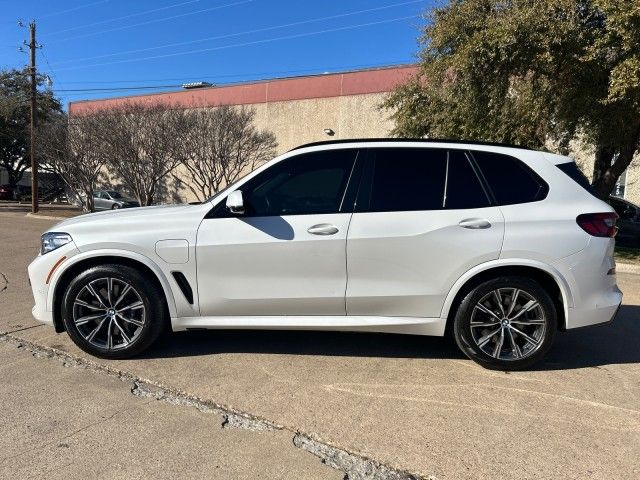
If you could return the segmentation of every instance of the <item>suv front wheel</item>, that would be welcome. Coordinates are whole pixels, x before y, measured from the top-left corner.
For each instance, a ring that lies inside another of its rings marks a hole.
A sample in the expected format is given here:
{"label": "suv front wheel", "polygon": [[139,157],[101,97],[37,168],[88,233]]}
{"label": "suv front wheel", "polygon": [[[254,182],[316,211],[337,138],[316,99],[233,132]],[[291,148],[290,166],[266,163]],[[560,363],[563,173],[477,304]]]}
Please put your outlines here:
{"label": "suv front wheel", "polygon": [[125,265],[103,265],[90,268],[80,274],[70,282],[64,295],[62,306],[62,316],[67,332],[76,345],[86,352],[101,358],[121,359],[137,355],[150,346],[162,333],[168,320],[161,289],[135,269]]}
{"label": "suv front wheel", "polygon": [[468,357],[486,368],[498,370],[516,370],[525,368],[542,359],[552,345],[557,328],[557,313],[553,302],[546,290],[535,281],[524,277],[500,277],[482,283],[465,295],[457,311],[454,321],[454,333],[457,344]]}

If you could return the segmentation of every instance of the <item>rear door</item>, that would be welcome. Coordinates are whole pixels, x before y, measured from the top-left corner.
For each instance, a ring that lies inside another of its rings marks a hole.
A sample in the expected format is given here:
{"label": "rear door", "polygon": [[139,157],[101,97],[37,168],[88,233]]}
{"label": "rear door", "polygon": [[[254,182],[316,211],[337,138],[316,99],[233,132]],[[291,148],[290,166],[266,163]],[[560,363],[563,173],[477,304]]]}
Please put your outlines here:
{"label": "rear door", "polygon": [[348,315],[369,315],[423,317],[439,317],[445,298],[455,281],[470,268],[499,257],[504,231],[503,217],[498,207],[493,206],[472,160],[464,150],[408,147],[383,147],[370,150],[347,240],[347,257],[348,279],[346,299]]}

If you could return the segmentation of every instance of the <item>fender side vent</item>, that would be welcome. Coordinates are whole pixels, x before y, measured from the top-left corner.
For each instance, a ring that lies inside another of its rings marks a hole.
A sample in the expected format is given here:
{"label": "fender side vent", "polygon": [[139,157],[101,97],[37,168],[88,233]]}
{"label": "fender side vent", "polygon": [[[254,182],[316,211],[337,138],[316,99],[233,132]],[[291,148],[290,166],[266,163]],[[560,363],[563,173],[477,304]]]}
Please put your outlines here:
{"label": "fender side vent", "polygon": [[183,294],[189,304],[193,305],[193,292],[191,287],[188,281],[183,273],[178,271],[173,271],[172,274],[175,280]]}

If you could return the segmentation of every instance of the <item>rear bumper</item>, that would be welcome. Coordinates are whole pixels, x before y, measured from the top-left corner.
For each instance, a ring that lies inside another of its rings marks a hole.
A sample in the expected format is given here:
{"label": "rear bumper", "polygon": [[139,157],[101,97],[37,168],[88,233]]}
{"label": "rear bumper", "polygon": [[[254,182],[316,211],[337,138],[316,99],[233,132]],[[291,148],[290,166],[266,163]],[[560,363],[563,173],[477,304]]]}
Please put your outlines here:
{"label": "rear bumper", "polygon": [[603,293],[594,307],[578,308],[568,308],[567,329],[571,329],[600,324],[604,324],[612,322],[622,302],[622,293],[615,284]]}

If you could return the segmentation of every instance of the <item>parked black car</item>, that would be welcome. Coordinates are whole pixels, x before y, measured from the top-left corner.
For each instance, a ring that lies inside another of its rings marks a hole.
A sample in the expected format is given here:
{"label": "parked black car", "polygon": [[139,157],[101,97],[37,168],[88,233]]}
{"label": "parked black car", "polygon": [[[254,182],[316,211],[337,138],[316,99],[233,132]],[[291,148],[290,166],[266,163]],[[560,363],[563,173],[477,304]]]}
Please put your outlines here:
{"label": "parked black car", "polygon": [[635,247],[640,248],[640,207],[626,200],[611,196],[608,202],[615,210],[619,217],[618,223],[619,231],[616,238],[616,244],[627,247]]}
{"label": "parked black car", "polygon": [[0,200],[13,200],[13,189],[10,184],[6,184],[4,185],[0,185]]}

